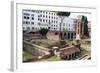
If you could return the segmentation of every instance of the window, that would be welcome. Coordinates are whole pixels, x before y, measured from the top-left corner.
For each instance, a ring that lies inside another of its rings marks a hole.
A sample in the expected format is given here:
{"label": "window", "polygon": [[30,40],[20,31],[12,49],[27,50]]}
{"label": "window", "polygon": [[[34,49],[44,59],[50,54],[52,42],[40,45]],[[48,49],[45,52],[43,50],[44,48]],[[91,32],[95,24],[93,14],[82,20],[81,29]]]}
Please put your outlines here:
{"label": "window", "polygon": [[50,29],[50,27],[47,28]]}
{"label": "window", "polygon": [[43,21],[44,22],[45,22],[44,18]]}
{"label": "window", "polygon": [[32,27],[32,30],[34,30],[34,27]]}
{"label": "window", "polygon": [[31,24],[34,24],[34,22],[31,22]]}
{"label": "window", "polygon": [[29,17],[26,18],[29,19]]}
{"label": "window", "polygon": [[29,15],[29,13],[24,13],[24,15]]}
{"label": "window", "polygon": [[53,24],[53,19],[52,22]]}
{"label": "window", "polygon": [[30,24],[30,22],[28,21],[26,21],[26,24]]}
{"label": "window", "polygon": [[40,25],[40,23],[37,24]]}
{"label": "window", "polygon": [[49,22],[50,24],[50,19]]}
{"label": "window", "polygon": [[25,24],[27,22],[24,21],[21,23]]}
{"label": "window", "polygon": [[45,15],[42,16],[45,17]]}
{"label": "window", "polygon": [[55,21],[54,22],[55,24]]}
{"label": "window", "polygon": [[63,26],[65,26],[65,23],[63,23]]}
{"label": "window", "polygon": [[24,19],[26,19],[26,16],[24,16]]}
{"label": "window", "polygon": [[46,21],[47,23],[47,20]]}
{"label": "window", "polygon": [[70,27],[69,30],[70,32]]}
{"label": "window", "polygon": [[57,24],[57,21],[56,22]]}
{"label": "window", "polygon": [[33,16],[34,16],[34,14],[30,15]]}
{"label": "window", "polygon": [[32,20],[34,20],[34,17],[32,17]]}
{"label": "window", "polygon": [[42,19],[39,20],[42,21]]}
{"label": "window", "polygon": [[38,20],[40,20],[39,17]]}
{"label": "window", "polygon": [[65,31],[65,28],[63,28],[63,31]]}
{"label": "window", "polygon": [[67,28],[67,23],[66,26]]}
{"label": "window", "polygon": [[40,15],[37,16],[40,17]]}
{"label": "window", "polygon": [[47,19],[47,14],[46,17]]}
{"label": "window", "polygon": [[46,13],[47,15],[47,12]]}
{"label": "window", "polygon": [[69,26],[70,28],[70,23]]}
{"label": "window", "polygon": [[39,16],[42,17],[42,15]]}
{"label": "window", "polygon": [[30,30],[30,27],[27,27],[27,30]]}
{"label": "window", "polygon": [[45,11],[42,12],[45,13]]}
{"label": "window", "polygon": [[23,30],[25,30],[25,27],[23,27]]}
{"label": "window", "polygon": [[38,14],[40,11],[37,11]]}

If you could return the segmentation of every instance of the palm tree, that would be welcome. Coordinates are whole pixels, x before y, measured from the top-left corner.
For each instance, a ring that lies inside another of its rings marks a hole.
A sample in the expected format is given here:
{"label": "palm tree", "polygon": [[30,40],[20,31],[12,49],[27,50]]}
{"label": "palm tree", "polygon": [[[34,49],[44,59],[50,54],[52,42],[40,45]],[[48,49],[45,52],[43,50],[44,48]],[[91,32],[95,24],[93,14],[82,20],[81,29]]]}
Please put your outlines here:
{"label": "palm tree", "polygon": [[41,37],[46,38],[46,34],[47,34],[49,30],[45,28],[41,28],[39,31],[39,33],[43,36]]}
{"label": "palm tree", "polygon": [[57,12],[57,15],[61,18],[60,27],[60,38],[62,33],[61,32],[61,25],[65,17],[69,17],[70,16],[70,12]]}
{"label": "palm tree", "polygon": [[88,21],[86,16],[82,16],[81,23],[81,28],[82,28],[81,32],[83,36],[89,37],[88,27],[87,23],[88,25]]}

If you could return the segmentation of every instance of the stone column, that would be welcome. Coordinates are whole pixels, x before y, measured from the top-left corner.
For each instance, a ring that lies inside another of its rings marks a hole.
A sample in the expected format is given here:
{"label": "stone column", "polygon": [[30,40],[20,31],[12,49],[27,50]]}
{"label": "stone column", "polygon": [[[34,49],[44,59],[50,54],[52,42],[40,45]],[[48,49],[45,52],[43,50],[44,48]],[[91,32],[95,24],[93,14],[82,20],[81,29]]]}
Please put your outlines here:
{"label": "stone column", "polygon": [[82,23],[82,28],[81,26],[82,32],[80,33],[82,33],[81,37],[85,36],[84,35],[84,25],[83,24],[85,23]]}
{"label": "stone column", "polygon": [[71,30],[70,32],[70,41],[71,39]]}
{"label": "stone column", "polygon": [[66,39],[68,39],[68,32],[66,32]]}
{"label": "stone column", "polygon": [[72,58],[74,58],[74,53],[72,53]]}
{"label": "stone column", "polygon": [[81,25],[80,21],[78,21],[76,27],[76,39],[80,39],[81,31]]}
{"label": "stone column", "polygon": [[69,59],[69,55],[67,55],[67,59]]}

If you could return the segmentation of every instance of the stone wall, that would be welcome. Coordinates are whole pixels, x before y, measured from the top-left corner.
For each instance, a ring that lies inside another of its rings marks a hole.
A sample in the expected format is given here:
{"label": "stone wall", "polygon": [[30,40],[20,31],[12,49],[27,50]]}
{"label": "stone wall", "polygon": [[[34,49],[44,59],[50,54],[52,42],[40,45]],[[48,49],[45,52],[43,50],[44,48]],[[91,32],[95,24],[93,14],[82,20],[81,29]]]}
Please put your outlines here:
{"label": "stone wall", "polygon": [[45,50],[45,47],[43,50],[43,47],[41,47],[37,45],[37,46],[32,44],[32,43],[27,42],[23,42],[23,50],[24,50],[32,54],[34,58],[35,57],[40,57],[41,56],[42,57],[48,55],[50,55],[49,51]]}

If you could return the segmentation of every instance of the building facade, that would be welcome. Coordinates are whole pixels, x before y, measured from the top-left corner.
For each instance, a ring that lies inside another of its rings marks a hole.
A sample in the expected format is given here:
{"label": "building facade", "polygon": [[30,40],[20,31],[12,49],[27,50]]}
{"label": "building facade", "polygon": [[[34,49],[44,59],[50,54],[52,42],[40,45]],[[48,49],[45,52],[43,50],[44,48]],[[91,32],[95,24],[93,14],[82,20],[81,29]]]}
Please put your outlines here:
{"label": "building facade", "polygon": [[91,22],[89,20],[88,25],[89,36],[91,39]]}
{"label": "building facade", "polygon": [[[76,23],[77,19],[73,19],[68,17],[64,17],[63,21],[60,27],[61,20],[60,16],[57,15],[57,12],[53,11],[44,11],[40,10],[42,11],[38,10],[29,10],[23,9],[22,12],[22,19],[23,31],[30,31],[28,32],[32,31],[36,32],[34,31],[38,31],[42,28],[45,28],[50,30],[51,31],[60,31],[65,32],[61,34],[63,35],[62,36],[65,38],[73,38],[75,33],[75,28],[77,21]],[[60,29],[61,27],[61,30]]]}
{"label": "building facade", "polygon": [[60,21],[58,18],[58,17],[55,12],[45,11],[29,10],[23,10],[22,13],[23,17],[22,15],[23,19],[22,17],[23,29],[25,31],[37,31],[41,29],[41,28],[45,28],[50,30],[53,31],[59,31],[59,25],[58,25]]}

